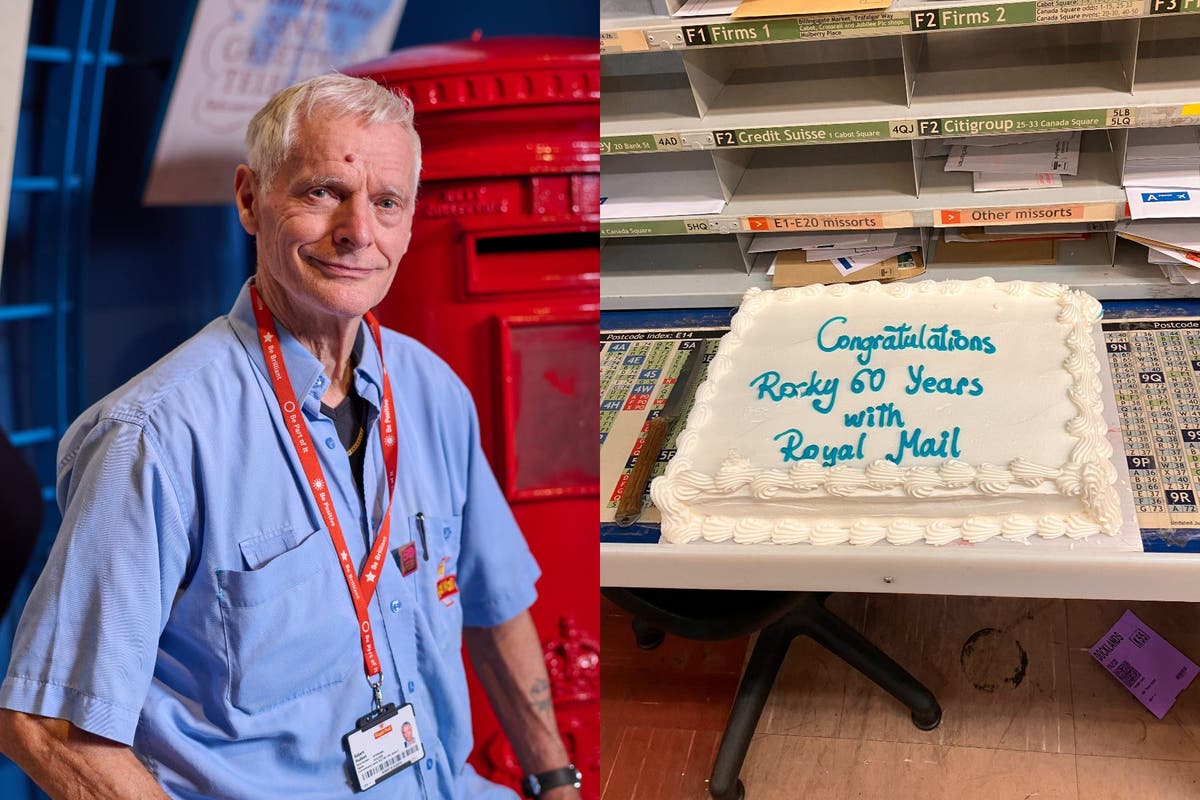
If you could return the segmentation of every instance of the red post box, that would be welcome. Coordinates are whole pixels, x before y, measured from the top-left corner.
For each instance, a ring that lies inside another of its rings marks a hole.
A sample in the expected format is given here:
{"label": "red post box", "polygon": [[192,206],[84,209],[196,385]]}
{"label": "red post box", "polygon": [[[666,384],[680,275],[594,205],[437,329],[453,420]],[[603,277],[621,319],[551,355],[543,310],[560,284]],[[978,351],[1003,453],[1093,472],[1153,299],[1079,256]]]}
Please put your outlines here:
{"label": "red post box", "polygon": [[[598,498],[598,371],[595,363],[599,321],[599,60],[596,40],[529,37],[419,46],[349,70],[403,92],[413,101],[423,148],[423,168],[412,242],[389,295],[376,311],[383,322],[428,344],[456,370],[475,396],[485,450],[543,573],[533,614],[545,648],[560,729],[585,780],[584,797],[599,798],[598,550],[595,527]],[[476,746],[472,761],[483,775],[516,787],[522,775],[472,675],[471,686]]]}

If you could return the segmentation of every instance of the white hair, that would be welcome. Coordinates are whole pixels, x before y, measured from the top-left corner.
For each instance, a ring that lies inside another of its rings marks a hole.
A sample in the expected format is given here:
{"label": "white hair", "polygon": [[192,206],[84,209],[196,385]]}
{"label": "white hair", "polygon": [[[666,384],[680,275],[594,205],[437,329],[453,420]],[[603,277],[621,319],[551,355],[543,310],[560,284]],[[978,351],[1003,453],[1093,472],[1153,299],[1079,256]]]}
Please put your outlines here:
{"label": "white hair", "polygon": [[334,118],[354,117],[366,124],[397,124],[407,131],[412,143],[414,162],[413,187],[415,193],[421,166],[421,143],[413,124],[413,105],[402,92],[394,92],[369,79],[331,73],[314,77],[293,85],[277,93],[254,116],[247,127],[246,142],[249,165],[263,188],[270,187],[279,169],[289,156],[296,142],[296,125],[311,118],[317,109]]}

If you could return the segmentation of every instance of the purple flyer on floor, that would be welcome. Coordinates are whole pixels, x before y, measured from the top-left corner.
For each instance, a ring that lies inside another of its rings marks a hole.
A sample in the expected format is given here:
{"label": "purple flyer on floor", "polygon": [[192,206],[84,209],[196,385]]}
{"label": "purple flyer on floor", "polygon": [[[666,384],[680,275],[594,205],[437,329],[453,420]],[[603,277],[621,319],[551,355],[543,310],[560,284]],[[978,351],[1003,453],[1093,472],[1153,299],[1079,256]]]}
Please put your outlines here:
{"label": "purple flyer on floor", "polygon": [[1196,664],[1151,629],[1131,612],[1127,610],[1117,623],[1090,650],[1091,655],[1111,673],[1158,718],[1162,719],[1180,694],[1192,681],[1200,670]]}

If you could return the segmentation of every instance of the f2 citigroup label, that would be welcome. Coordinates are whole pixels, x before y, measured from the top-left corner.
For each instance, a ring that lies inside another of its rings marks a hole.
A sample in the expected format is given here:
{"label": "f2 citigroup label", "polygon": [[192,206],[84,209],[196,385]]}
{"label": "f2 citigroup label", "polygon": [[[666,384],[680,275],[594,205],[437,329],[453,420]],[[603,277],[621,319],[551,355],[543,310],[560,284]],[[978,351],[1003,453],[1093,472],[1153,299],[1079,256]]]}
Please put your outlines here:
{"label": "f2 citigroup label", "polygon": [[929,137],[1064,131],[1129,126],[1133,124],[1133,113],[1131,109],[1087,109],[1071,111],[1026,114],[956,117],[921,119],[917,121],[917,136]]}

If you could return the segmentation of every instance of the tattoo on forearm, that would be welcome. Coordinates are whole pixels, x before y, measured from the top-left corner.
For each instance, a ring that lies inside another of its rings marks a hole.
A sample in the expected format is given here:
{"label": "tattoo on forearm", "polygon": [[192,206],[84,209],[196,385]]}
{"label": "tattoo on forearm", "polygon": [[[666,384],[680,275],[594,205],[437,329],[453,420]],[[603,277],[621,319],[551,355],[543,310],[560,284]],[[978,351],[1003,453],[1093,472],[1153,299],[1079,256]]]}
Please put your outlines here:
{"label": "tattoo on forearm", "polygon": [[539,678],[531,685],[529,696],[531,703],[535,710],[542,714],[546,714],[553,713],[553,705],[549,690],[550,688],[547,679]]}

